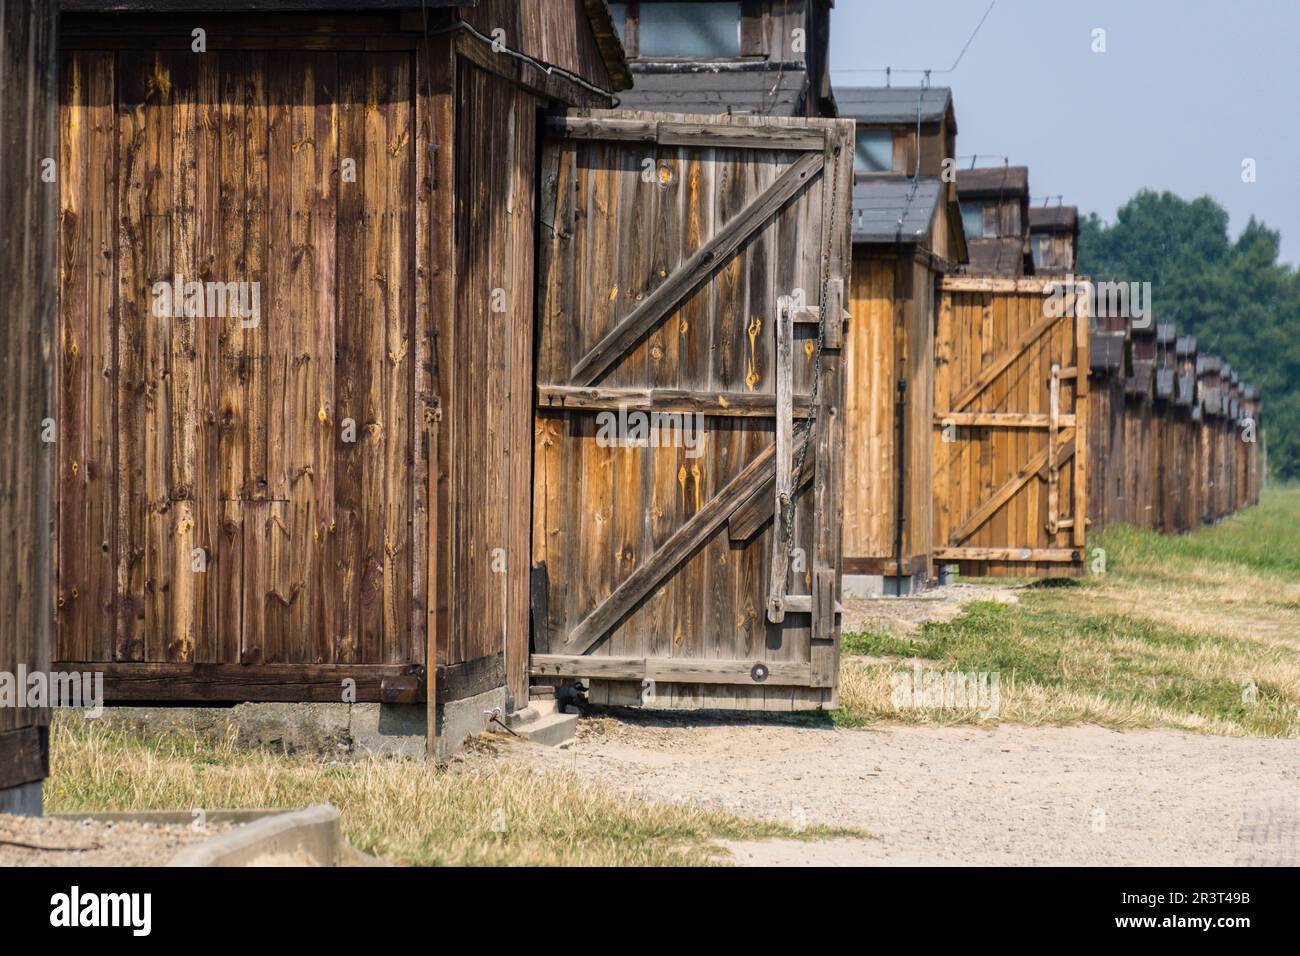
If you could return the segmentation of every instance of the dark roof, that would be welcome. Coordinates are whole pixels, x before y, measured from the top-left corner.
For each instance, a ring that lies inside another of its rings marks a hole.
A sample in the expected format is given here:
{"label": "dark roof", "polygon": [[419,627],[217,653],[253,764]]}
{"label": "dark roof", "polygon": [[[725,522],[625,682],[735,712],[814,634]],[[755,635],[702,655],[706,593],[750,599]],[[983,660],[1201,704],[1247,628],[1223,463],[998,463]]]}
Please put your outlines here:
{"label": "dark roof", "polygon": [[632,68],[633,88],[620,94],[620,108],[704,114],[735,113],[781,116],[801,115],[808,84],[807,72],[800,70],[756,70],[714,71],[702,65],[699,70],[663,72]]}
{"label": "dark roof", "polygon": [[1077,207],[1071,206],[1058,206],[1042,207],[1036,206],[1029,209],[1029,222],[1031,230],[1058,231],[1073,231],[1077,229],[1078,220]]}
{"label": "dark roof", "polygon": [[595,41],[600,52],[615,92],[632,88],[632,79],[624,49],[606,0],[582,0],[590,23]]}
{"label": "dark roof", "polygon": [[969,264],[963,267],[964,273],[976,275],[1020,275],[1023,271],[1023,240],[1019,236],[1008,238],[984,238],[967,240],[969,260]]}
{"label": "dark roof", "polygon": [[1029,191],[1027,166],[999,166],[971,169],[958,169],[957,174],[957,186],[959,195],[1004,195],[1021,193],[1027,195]]}
{"label": "dark roof", "polygon": [[951,89],[944,87],[836,87],[834,92],[840,116],[866,123],[891,123],[916,122],[919,102],[921,122],[940,122],[951,104]]}
{"label": "dark roof", "polygon": [[912,179],[897,177],[863,181],[855,185],[853,191],[852,237],[854,243],[923,242],[928,238],[936,209],[944,193],[944,184],[937,178]]}
{"label": "dark roof", "polygon": [[[332,11],[360,12],[474,6],[479,0],[61,0],[61,12],[102,13],[141,12],[156,13],[240,13],[306,12],[313,13]],[[581,0],[592,29],[594,40],[615,91],[627,88],[630,84],[628,64],[608,8],[607,0]]]}

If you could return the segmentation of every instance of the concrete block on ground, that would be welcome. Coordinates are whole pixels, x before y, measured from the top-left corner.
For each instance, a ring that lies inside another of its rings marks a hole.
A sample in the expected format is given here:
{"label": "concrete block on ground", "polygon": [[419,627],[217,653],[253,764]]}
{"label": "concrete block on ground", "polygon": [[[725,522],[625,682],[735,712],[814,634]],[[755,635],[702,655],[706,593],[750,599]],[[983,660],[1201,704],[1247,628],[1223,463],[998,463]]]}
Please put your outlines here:
{"label": "concrete block on ground", "polygon": [[551,713],[512,728],[518,736],[531,742],[549,746],[559,746],[573,740],[576,734],[578,718],[576,714]]}
{"label": "concrete block on ground", "polygon": [[398,755],[414,757],[426,757],[427,708],[424,703],[411,704],[379,704],[355,705],[351,731],[354,745],[358,751],[374,755]]}
{"label": "concrete block on ground", "polygon": [[33,781],[12,787],[0,789],[0,813],[38,817],[42,815],[43,781]]}
{"label": "concrete block on ground", "polygon": [[438,703],[438,718],[439,742],[437,756],[438,761],[445,761],[463,746],[466,739],[484,732],[490,724],[488,714],[498,709],[504,714],[506,705],[506,688],[500,687],[461,700]]}
{"label": "concrete block on ground", "polygon": [[233,867],[266,865],[335,867],[344,861],[344,846],[338,809],[328,805],[318,805],[301,810],[275,814],[244,825],[183,849],[169,861],[168,866],[189,867]]}
{"label": "concrete block on ground", "polygon": [[842,593],[845,597],[862,598],[872,598],[884,596],[884,579],[882,575],[850,574],[844,574],[842,578]]}

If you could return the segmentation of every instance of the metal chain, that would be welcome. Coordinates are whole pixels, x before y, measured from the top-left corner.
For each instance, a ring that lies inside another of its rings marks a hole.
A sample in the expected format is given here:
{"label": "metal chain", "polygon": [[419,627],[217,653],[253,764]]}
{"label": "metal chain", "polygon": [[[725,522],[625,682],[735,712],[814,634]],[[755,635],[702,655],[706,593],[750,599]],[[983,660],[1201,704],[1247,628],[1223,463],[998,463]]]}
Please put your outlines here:
{"label": "metal chain", "polygon": [[[820,383],[827,316],[827,304],[830,275],[830,249],[822,249],[822,272],[820,286],[820,310],[814,362],[813,380],[810,391],[805,439],[798,451],[791,494],[784,508],[783,522],[787,553],[792,553],[794,540],[792,527],[796,500],[801,486],[806,453],[814,438],[817,421],[816,410]],[[831,203],[827,243],[833,242],[837,205],[838,183],[838,170],[833,163],[831,170]],[[838,145],[832,153],[837,159],[840,149]]]}

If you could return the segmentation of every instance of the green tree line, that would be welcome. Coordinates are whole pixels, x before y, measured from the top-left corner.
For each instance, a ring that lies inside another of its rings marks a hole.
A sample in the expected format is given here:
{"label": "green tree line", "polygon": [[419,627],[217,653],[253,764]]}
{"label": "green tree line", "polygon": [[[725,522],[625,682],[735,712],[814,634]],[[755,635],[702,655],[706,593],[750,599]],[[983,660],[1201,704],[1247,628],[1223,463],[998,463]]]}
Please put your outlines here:
{"label": "green tree line", "polygon": [[1227,212],[1209,196],[1187,200],[1171,193],[1143,190],[1121,207],[1114,224],[1106,224],[1094,212],[1080,222],[1079,273],[1101,279],[1151,282],[1153,310],[1156,318],[1175,321],[1180,334],[1195,335],[1200,351],[1219,354],[1250,384],[1261,389],[1262,406],[1261,421],[1267,436],[1269,468],[1273,478],[1300,479],[1300,270],[1279,261],[1279,234],[1252,217],[1235,242],[1229,237]]}

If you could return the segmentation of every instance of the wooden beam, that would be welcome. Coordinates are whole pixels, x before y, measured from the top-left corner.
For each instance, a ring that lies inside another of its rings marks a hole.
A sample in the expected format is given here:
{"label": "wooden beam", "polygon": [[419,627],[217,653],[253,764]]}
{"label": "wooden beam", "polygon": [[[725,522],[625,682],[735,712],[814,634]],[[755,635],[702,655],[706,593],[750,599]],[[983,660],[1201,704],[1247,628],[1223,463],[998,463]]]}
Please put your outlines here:
{"label": "wooden beam", "polygon": [[[537,404],[539,408],[575,410],[603,410],[656,411],[666,413],[686,413],[701,412],[708,415],[736,417],[773,417],[776,413],[776,397],[769,393],[731,392],[703,392],[679,389],[588,387],[544,385],[537,388]],[[794,397],[796,417],[807,416],[808,395]]]}
{"label": "wooden beam", "polygon": [[355,681],[356,701],[382,701],[382,684],[385,679],[406,678],[422,673],[423,669],[413,665],[248,665],[233,664],[119,662],[57,662],[54,666],[57,670],[104,673],[105,700],[111,703],[181,701],[275,701],[342,702],[345,679]]}
{"label": "wooden beam", "polygon": [[1064,285],[1068,292],[1069,284],[1064,282],[1064,277],[988,277],[966,276],[945,276],[941,281],[940,289],[944,292],[1005,292],[1039,294],[1047,294],[1049,286]]}
{"label": "wooden beam", "polygon": [[767,684],[781,686],[808,686],[812,670],[808,663],[674,658],[665,659],[576,655],[531,655],[530,670],[533,676],[550,677],[583,677],[606,680],[656,681],[743,685]]}
{"label": "wooden beam", "polygon": [[[0,790],[6,789],[41,780],[48,775],[48,727],[27,726],[18,729],[0,732]],[[20,693],[25,693],[25,689],[20,689]]]}
{"label": "wooden beam", "polygon": [[570,375],[570,385],[593,386],[615,362],[666,316],[734,251],[760,225],[781,208],[823,169],[823,155],[819,152],[811,152],[800,157],[769,187],[726,224],[668,277],[576,363]]}
{"label": "wooden beam", "polygon": [[793,460],[793,338],[792,303],[788,296],[778,298],[775,335],[776,347],[775,378],[776,382],[775,469],[773,484],[773,515],[776,522],[771,553],[767,609],[767,617],[770,622],[778,624],[784,620],[784,599],[787,585],[790,544],[785,517],[793,507],[794,480],[790,471]]}
{"label": "wooden beam", "polygon": [[821,152],[825,148],[826,134],[821,128],[764,124],[751,125],[683,122],[650,118],[610,117],[565,114],[548,117],[547,130],[550,135],[570,139],[628,141],[667,146],[697,146],[713,148],[746,148],[770,150],[795,150]]}
{"label": "wooden beam", "polygon": [[504,653],[498,653],[450,665],[444,665],[438,668],[436,685],[438,698],[444,703],[460,700],[475,696],[505,685],[506,677]]}
{"label": "wooden beam", "polygon": [[1059,509],[1059,480],[1058,445],[1060,437],[1060,364],[1053,363],[1050,370],[1049,391],[1049,420],[1046,469],[1047,469],[1048,503],[1047,532],[1053,536],[1057,533],[1060,518]]}
{"label": "wooden beam", "polygon": [[[1077,374],[1075,380],[1075,407],[1076,429],[1073,482],[1074,500],[1072,534],[1072,543],[1077,548],[1084,549],[1086,542],[1087,512],[1088,468],[1087,448],[1089,427],[1088,422],[1088,405],[1089,383],[1087,374]],[[1074,311],[1076,346],[1075,369],[1088,369],[1090,365],[1090,303],[1085,295],[1076,298]]]}
{"label": "wooden beam", "polygon": [[[809,614],[813,613],[813,607],[814,595],[802,594],[787,595],[785,601],[785,607],[787,614],[794,613]],[[837,600],[833,604],[833,613],[840,614],[845,610],[843,604]]]}
{"label": "wooden beam", "polygon": [[562,654],[584,654],[603,638],[626,614],[684,560],[704,543],[743,501],[774,474],[775,445],[766,447],[758,456],[675,532],[648,560],[629,575],[606,600],[588,614],[557,648]]}
{"label": "wooden beam", "polygon": [[[1058,445],[1058,466],[1062,465],[1066,462],[1072,459],[1075,453],[1076,444],[1075,437],[1072,437]],[[1049,476],[1047,463],[1045,462],[1042,468],[1037,472],[1037,476],[1040,480],[1047,481]],[[1064,521],[1060,521],[1060,525],[1064,526]],[[1077,428],[1074,435],[1077,436]]]}
{"label": "wooden beam", "polygon": [[1076,563],[1082,561],[1082,552],[1076,549],[1064,548],[1012,549],[945,547],[936,549],[934,553],[935,559],[941,561],[978,561],[1023,562],[1061,562]]}
{"label": "wooden beam", "polygon": [[[1050,415],[1042,413],[982,412],[935,412],[933,424],[940,427],[950,425],[969,427],[991,427],[1049,429],[1051,422]],[[1058,424],[1064,428],[1075,428],[1075,416],[1071,414],[1060,414]]]}
{"label": "wooden beam", "polygon": [[665,146],[698,146],[712,148],[751,148],[769,150],[806,150],[821,153],[827,143],[825,130],[814,127],[763,125],[726,125],[714,123],[659,122],[657,142]]}
{"label": "wooden beam", "polygon": [[[748,541],[769,521],[773,519],[773,512],[771,502],[775,481],[775,473],[772,477],[766,481],[734,511],[728,520],[728,535],[732,542]],[[815,467],[811,468],[805,464],[804,473],[795,493],[799,493],[811,483]],[[806,432],[801,431],[799,442],[806,441]]]}
{"label": "wooden beam", "polygon": [[[843,562],[843,570],[845,574],[860,575],[874,575],[893,577],[898,575],[898,564],[895,556],[878,556],[876,557],[844,557]],[[903,559],[902,572],[905,576],[924,569],[927,555],[922,554]]]}

